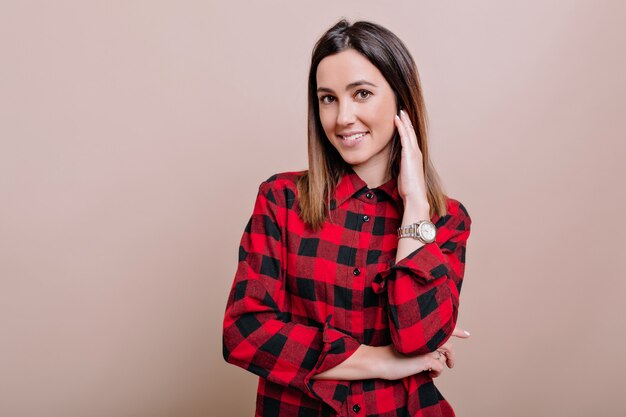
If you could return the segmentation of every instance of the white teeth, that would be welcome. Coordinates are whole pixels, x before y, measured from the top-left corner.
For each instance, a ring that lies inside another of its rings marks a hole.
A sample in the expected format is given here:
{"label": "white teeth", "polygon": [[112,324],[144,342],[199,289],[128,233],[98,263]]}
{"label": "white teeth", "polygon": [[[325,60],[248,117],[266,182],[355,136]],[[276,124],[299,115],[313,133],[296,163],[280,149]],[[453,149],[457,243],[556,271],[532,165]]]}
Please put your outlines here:
{"label": "white teeth", "polygon": [[359,138],[362,136],[363,136],[367,133],[366,132],[364,133],[360,133],[348,136],[342,136],[343,139],[352,140]]}

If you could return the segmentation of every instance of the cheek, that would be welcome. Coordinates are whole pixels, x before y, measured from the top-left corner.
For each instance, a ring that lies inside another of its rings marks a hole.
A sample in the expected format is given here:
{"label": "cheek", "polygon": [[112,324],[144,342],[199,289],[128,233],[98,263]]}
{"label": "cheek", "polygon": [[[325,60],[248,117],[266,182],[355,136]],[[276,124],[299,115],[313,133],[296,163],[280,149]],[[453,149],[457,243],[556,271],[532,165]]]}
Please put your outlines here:
{"label": "cheek", "polygon": [[331,133],[334,129],[334,119],[328,110],[320,110],[320,114],[319,115],[321,124],[324,130],[327,134]]}
{"label": "cheek", "polygon": [[377,126],[378,139],[380,140],[380,143],[385,145],[392,139],[396,129],[395,123],[392,121],[391,123],[385,120],[380,122]]}
{"label": "cheek", "polygon": [[379,114],[375,121],[374,126],[378,133],[386,137],[394,133],[395,128],[395,124],[393,120],[393,113],[389,118],[385,117],[381,117]]}
{"label": "cheek", "polygon": [[395,128],[395,124],[393,118],[396,113],[390,112],[389,106],[377,106],[377,107],[370,109],[367,113],[363,115],[363,118],[367,120],[371,126],[381,132],[385,132]]}

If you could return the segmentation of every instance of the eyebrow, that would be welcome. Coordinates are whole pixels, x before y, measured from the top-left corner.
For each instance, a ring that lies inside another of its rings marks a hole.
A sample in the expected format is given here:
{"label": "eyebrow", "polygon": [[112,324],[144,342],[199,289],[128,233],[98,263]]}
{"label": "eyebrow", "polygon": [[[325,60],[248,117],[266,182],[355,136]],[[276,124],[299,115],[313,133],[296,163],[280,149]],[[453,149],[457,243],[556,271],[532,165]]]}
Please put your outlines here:
{"label": "eyebrow", "polygon": [[[365,80],[358,80],[356,81],[351,83],[347,85],[345,90],[347,91],[357,86],[364,85],[369,85],[374,87],[378,87],[376,85],[372,83]],[[331,88],[321,87],[317,89],[318,94],[320,92],[330,92],[330,93],[334,92]]]}

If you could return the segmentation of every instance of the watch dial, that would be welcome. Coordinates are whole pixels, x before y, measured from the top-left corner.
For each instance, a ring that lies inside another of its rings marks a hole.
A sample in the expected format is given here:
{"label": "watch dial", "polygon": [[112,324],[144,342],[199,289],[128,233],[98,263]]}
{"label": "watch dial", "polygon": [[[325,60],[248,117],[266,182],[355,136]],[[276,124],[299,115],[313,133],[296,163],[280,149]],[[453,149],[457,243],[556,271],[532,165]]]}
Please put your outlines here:
{"label": "watch dial", "polygon": [[432,241],[435,239],[436,232],[436,228],[432,225],[428,223],[424,223],[420,231],[425,240]]}

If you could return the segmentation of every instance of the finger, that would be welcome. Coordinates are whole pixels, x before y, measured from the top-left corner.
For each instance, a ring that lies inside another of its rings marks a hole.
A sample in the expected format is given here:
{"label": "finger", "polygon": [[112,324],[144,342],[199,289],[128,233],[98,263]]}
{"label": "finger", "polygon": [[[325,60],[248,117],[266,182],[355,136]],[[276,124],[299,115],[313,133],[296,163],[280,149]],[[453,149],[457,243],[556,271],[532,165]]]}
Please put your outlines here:
{"label": "finger", "polygon": [[442,351],[445,357],[445,361],[446,365],[450,368],[453,368],[455,364],[456,359],[456,355],[453,348],[451,348],[451,347],[447,349]]}
{"label": "finger", "polygon": [[431,376],[438,377],[443,371],[443,367],[444,367],[443,363],[434,358],[430,358],[432,359],[429,361],[428,369],[425,370],[431,374]]}
{"label": "finger", "polygon": [[397,115],[395,115],[394,118],[395,124],[399,134],[400,138],[401,145],[403,149],[409,149],[410,145],[404,123],[401,118]]}
{"label": "finger", "polygon": [[401,110],[401,119],[403,120],[405,127],[407,136],[413,148],[419,151],[419,147],[417,143],[417,137],[412,123],[407,113]]}
{"label": "finger", "polygon": [[414,129],[410,120],[407,114],[404,110],[400,110],[400,120],[402,124],[402,130],[408,147],[413,150],[417,150],[417,143]]}
{"label": "finger", "polygon": [[407,113],[402,110],[400,112],[401,119],[405,124],[406,128],[414,132],[414,128],[411,120]]}
{"label": "finger", "polygon": [[461,338],[468,338],[470,337],[470,333],[465,330],[458,327],[454,327],[456,328],[453,330],[452,336],[455,336]]}
{"label": "finger", "polygon": [[439,356],[437,359],[442,362],[442,364],[446,365],[447,363],[448,358],[447,357],[447,352],[442,349],[438,349],[437,351],[439,352]]}
{"label": "finger", "polygon": [[442,373],[443,372],[432,371],[430,372],[429,373],[429,377],[432,379],[439,377]]}
{"label": "finger", "polygon": [[[431,360],[430,363],[433,364],[433,363],[437,365],[437,366],[441,365],[442,369],[445,364],[446,360],[446,357],[439,348],[433,352],[432,351],[430,356]],[[436,369],[433,365],[432,367],[431,365],[432,369]]]}
{"label": "finger", "polygon": [[449,339],[448,341],[438,348],[437,350],[442,352],[442,354],[446,356],[445,357],[444,361],[450,369],[454,366],[456,357],[454,349],[452,342]]}
{"label": "finger", "polygon": [[440,373],[442,372],[444,368],[444,364],[439,360],[435,358],[431,358],[431,361],[429,361],[428,370],[430,372],[435,372]]}

